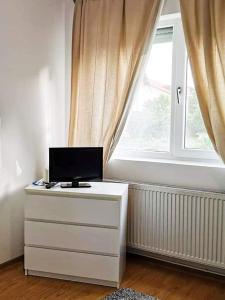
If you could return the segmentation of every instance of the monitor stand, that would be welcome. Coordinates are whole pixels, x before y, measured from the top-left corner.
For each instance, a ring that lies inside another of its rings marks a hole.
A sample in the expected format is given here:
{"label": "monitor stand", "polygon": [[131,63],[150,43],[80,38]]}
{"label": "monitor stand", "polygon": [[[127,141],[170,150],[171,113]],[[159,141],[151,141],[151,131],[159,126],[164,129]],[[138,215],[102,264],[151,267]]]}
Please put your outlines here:
{"label": "monitor stand", "polygon": [[89,188],[92,186],[88,183],[84,182],[80,182],[74,181],[75,182],[67,183],[61,183],[60,186],[62,188]]}

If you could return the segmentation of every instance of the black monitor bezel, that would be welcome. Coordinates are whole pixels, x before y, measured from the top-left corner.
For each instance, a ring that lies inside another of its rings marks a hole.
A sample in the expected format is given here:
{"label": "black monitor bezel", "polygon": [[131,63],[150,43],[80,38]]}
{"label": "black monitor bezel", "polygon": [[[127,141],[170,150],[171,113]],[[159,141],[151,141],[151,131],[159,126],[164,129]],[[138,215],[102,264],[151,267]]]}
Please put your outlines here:
{"label": "black monitor bezel", "polygon": [[[78,182],[97,181],[102,181],[103,179],[103,147],[50,147],[49,150],[49,182]],[[51,166],[50,168],[51,162],[51,151],[54,150],[59,150],[61,149],[65,150],[67,149],[72,151],[76,149],[83,150],[81,149],[89,150],[96,149],[94,150],[99,150],[99,154],[100,154],[102,158],[100,162],[99,169],[99,176],[97,177],[90,177],[76,178],[68,177],[52,176],[51,173]]]}

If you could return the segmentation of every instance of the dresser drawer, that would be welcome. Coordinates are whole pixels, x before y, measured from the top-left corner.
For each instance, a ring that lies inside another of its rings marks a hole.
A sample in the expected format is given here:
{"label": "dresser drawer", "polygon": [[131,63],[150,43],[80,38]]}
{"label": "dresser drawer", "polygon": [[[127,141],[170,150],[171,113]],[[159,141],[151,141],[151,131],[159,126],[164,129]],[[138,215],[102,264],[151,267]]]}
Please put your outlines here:
{"label": "dresser drawer", "polygon": [[80,224],[101,225],[99,226],[119,227],[120,211],[120,200],[103,200],[79,198],[66,197],[62,197],[43,195],[28,195],[26,200],[25,209],[25,218],[28,219],[46,220],[60,222]]}
{"label": "dresser drawer", "polygon": [[102,280],[112,281],[116,282],[119,278],[118,264],[119,258],[115,257],[97,255],[63,251],[46,249],[29,247],[25,247],[25,269],[35,271],[52,273],[57,274],[66,274],[72,276],[83,277]]}
{"label": "dresser drawer", "polygon": [[41,222],[25,221],[25,245],[32,245],[45,247],[66,249],[82,251],[102,253],[108,254],[119,255],[119,232],[117,229],[94,227],[80,226],[64,224],[49,223]]}

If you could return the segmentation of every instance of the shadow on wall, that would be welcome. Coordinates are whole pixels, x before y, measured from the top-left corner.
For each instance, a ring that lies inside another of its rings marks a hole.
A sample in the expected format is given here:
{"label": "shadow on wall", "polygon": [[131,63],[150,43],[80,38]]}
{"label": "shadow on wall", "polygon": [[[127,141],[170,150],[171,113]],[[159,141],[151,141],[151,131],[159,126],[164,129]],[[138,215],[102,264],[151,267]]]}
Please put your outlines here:
{"label": "shadow on wall", "polygon": [[64,75],[65,54],[64,35],[64,5],[62,0],[42,0],[38,1],[22,0],[8,0],[0,2],[0,39],[1,43],[0,52],[0,132],[0,263],[21,255],[23,251],[23,215],[24,187],[34,179],[42,177],[42,173],[47,161],[47,150],[49,146],[64,145]]}
{"label": "shadow on wall", "polygon": [[[9,107],[10,111],[4,113],[5,121],[1,122],[0,135],[0,241],[0,263],[17,256],[23,254],[23,217],[24,187],[36,177],[40,177],[44,163],[44,149],[47,147],[45,133],[46,131],[41,129],[40,125],[36,131],[30,124],[38,115],[41,121],[41,115],[37,110],[32,113],[25,109],[20,111],[21,107]],[[46,124],[43,121],[43,126]]]}

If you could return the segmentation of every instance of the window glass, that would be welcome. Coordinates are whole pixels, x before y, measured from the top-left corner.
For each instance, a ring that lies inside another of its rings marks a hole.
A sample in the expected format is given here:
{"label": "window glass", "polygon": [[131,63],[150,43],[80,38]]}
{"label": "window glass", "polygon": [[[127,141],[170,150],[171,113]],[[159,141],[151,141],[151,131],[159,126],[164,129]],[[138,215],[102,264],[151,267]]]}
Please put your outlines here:
{"label": "window glass", "polygon": [[150,55],[141,81],[135,93],[132,107],[119,143],[119,147],[138,150],[151,151],[169,151],[170,147],[171,108],[171,91],[172,69],[173,27],[167,27],[158,29],[153,43]]}

